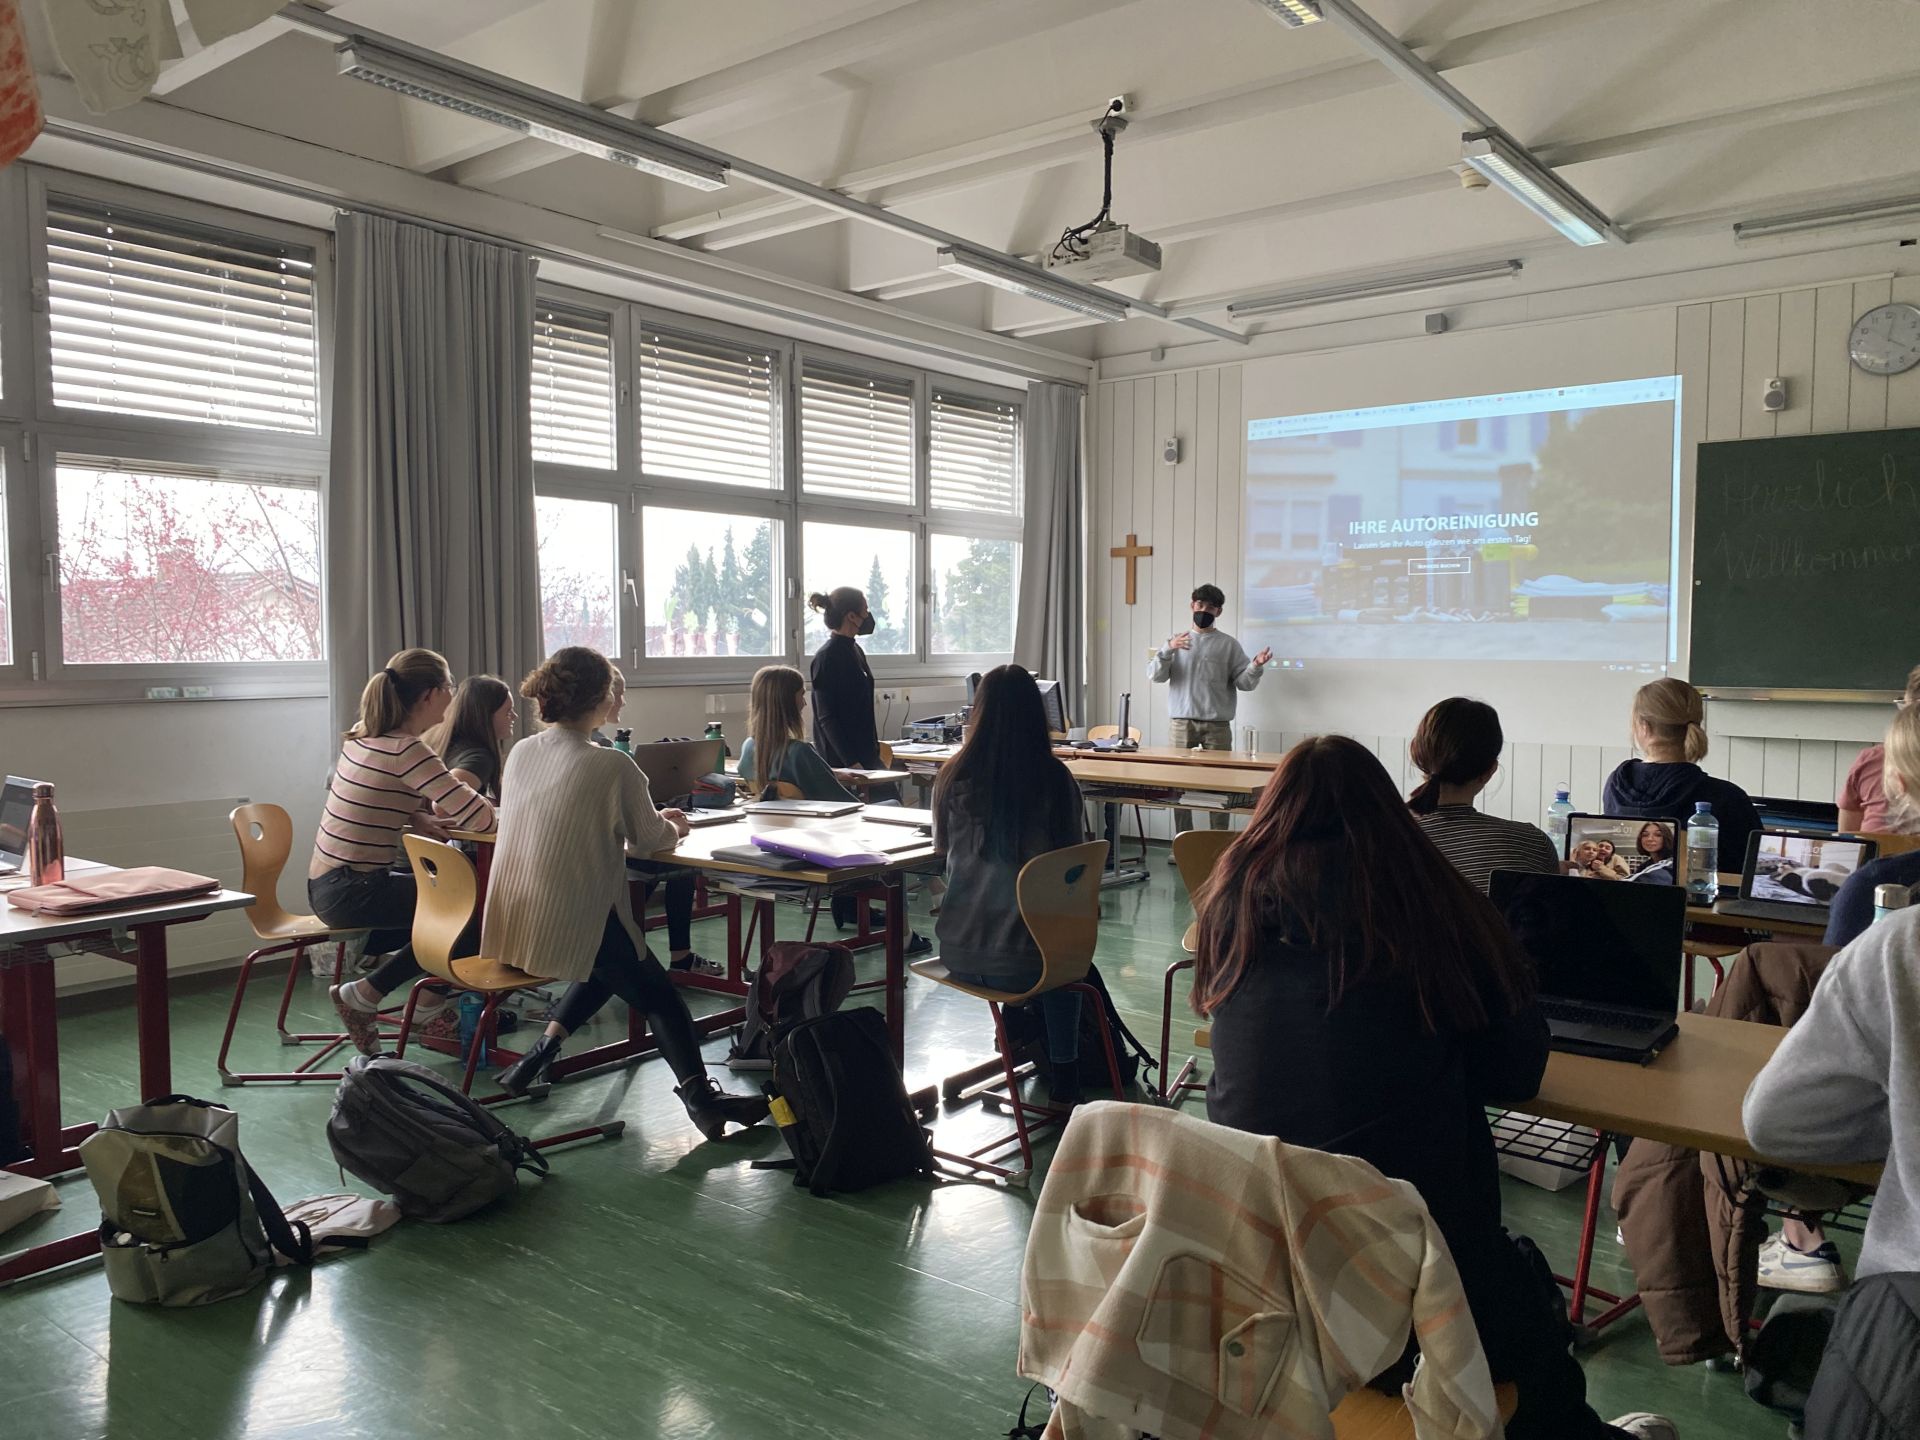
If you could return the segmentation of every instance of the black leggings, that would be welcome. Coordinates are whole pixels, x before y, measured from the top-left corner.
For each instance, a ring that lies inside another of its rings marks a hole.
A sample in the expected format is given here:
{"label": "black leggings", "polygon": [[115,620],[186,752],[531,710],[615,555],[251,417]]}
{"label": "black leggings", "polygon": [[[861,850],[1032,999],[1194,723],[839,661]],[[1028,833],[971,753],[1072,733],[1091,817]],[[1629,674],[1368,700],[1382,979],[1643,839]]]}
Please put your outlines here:
{"label": "black leggings", "polygon": [[382,997],[424,973],[415,959],[410,941],[417,896],[415,876],[410,872],[389,870],[358,871],[342,866],[308,881],[309,902],[324,923],[341,928],[370,926],[364,950],[369,955],[389,955],[368,977],[368,985]]}
{"label": "black leggings", "polygon": [[649,952],[636,954],[633,942],[617,913],[610,912],[590,978],[571,985],[550,1017],[570,1034],[578,1030],[615,995],[645,1017],[658,1049],[681,1083],[704,1076],[705,1065],[688,1008],[666,973]]}
{"label": "black leggings", "polygon": [[691,924],[695,898],[696,872],[686,867],[656,865],[649,862],[628,861],[630,874],[646,882],[645,903],[650,903],[655,889],[664,886],[663,908],[667,921],[668,947],[671,952],[682,952],[692,949]]}

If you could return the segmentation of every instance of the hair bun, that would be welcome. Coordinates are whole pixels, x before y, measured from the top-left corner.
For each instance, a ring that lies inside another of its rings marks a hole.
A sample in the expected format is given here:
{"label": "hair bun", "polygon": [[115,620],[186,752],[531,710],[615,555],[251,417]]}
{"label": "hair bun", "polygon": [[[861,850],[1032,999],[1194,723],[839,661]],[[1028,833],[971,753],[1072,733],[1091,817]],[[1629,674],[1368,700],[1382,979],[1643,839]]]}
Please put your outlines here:
{"label": "hair bun", "polygon": [[829,595],[819,592],[813,592],[808,595],[807,602],[810,608],[817,611],[823,611],[827,609],[830,603]]}

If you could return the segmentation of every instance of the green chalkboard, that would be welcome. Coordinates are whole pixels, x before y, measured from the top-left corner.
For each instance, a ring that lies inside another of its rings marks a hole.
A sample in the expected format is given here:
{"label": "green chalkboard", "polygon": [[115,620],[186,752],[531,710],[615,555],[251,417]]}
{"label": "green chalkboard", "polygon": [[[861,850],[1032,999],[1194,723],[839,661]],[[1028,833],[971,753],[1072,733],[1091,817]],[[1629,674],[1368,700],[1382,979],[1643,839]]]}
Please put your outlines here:
{"label": "green chalkboard", "polygon": [[1692,579],[1690,679],[1705,692],[1897,692],[1920,655],[1920,428],[1700,444],[1698,452]]}

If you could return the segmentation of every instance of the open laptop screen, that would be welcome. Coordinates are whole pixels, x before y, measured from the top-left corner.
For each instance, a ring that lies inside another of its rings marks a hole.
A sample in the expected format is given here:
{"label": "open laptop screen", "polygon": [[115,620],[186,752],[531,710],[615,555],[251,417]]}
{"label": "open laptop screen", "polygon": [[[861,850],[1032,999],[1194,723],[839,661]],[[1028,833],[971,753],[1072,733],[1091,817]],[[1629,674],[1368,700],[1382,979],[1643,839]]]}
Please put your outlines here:
{"label": "open laptop screen", "polygon": [[1873,842],[1763,829],[1753,837],[1743,877],[1744,898],[1807,905],[1830,905],[1842,884],[1874,854]]}
{"label": "open laptop screen", "polygon": [[24,861],[28,829],[33,805],[33,788],[39,782],[9,775],[0,791],[0,865],[19,867]]}
{"label": "open laptop screen", "polygon": [[1683,888],[1663,885],[1595,884],[1572,877],[1498,870],[1491,876],[1490,897],[1538,971],[1542,996],[1652,1011],[1677,1011],[1681,976],[1686,897]]}
{"label": "open laptop screen", "polygon": [[1601,815],[1577,813],[1569,816],[1565,859],[1569,861],[1569,873],[1584,878],[1631,880],[1644,883],[1673,885],[1680,882],[1676,872],[1678,822],[1673,819]]}

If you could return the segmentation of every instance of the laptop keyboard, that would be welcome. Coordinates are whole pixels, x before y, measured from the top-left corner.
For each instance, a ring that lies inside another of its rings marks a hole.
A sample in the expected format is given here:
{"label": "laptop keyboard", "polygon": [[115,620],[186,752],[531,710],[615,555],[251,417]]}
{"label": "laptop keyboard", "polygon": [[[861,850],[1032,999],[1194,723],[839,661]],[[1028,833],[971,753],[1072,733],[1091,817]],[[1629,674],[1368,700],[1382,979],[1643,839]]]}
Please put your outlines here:
{"label": "laptop keyboard", "polygon": [[1629,1030],[1648,1029],[1654,1023],[1645,1013],[1617,1010],[1568,1000],[1542,999],[1542,1010],[1550,1020],[1556,1020],[1566,1024],[1577,1024]]}

